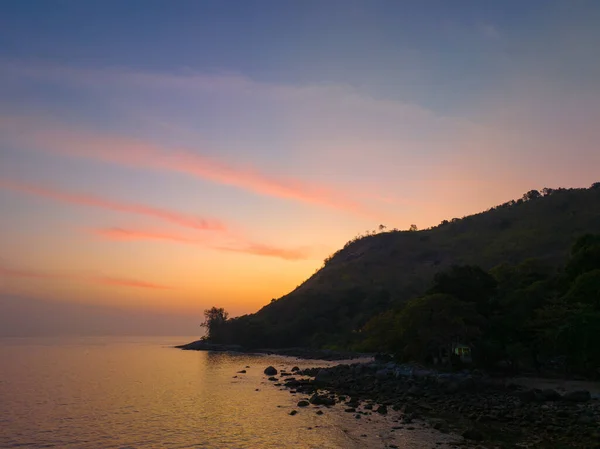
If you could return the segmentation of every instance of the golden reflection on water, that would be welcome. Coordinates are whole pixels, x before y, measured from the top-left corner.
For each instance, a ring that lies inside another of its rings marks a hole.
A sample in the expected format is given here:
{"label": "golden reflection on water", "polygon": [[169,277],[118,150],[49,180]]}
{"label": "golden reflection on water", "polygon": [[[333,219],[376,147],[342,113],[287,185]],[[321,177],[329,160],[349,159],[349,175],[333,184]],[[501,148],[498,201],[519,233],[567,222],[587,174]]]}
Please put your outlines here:
{"label": "golden reflection on water", "polygon": [[[440,447],[436,442],[448,441],[448,437],[427,431],[390,432],[393,417],[368,416],[358,422],[340,406],[324,410],[324,415],[317,415],[314,407],[299,409],[295,405],[302,397],[281,390],[266,379],[262,371],[269,364],[282,368],[314,366],[315,362],[257,355],[214,353],[175,350],[168,346],[188,341],[184,339],[110,339],[67,340],[0,339],[0,447],[115,448],[275,448],[347,448],[384,447],[392,443],[405,448]],[[296,417],[288,414],[292,409],[300,410]],[[246,368],[247,374],[236,374]]]}

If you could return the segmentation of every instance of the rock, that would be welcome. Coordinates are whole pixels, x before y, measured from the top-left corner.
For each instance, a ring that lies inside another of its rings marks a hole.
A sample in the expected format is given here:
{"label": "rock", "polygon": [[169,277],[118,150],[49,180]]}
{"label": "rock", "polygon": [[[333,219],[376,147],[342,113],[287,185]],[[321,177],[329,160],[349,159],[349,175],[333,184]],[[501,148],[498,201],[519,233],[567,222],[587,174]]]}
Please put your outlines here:
{"label": "rock", "polygon": [[517,391],[516,395],[522,403],[529,403],[535,400],[536,396],[535,391],[531,389],[527,389],[529,390]]}
{"label": "rock", "polygon": [[552,389],[545,389],[541,391],[541,395],[545,401],[557,401],[561,399],[561,395],[556,391]]}
{"label": "rock", "polygon": [[309,400],[310,403],[316,405],[321,405],[330,406],[335,405],[335,399],[315,393],[316,394],[313,394]]}
{"label": "rock", "polygon": [[238,373],[245,374],[247,372],[244,368],[244,370],[241,370],[236,373]]}
{"label": "rock", "polygon": [[419,387],[415,386],[411,386],[407,392],[409,395],[416,396],[421,396],[423,392],[422,391]]}
{"label": "rock", "polygon": [[293,416],[297,414],[298,412],[295,410],[293,410],[289,412],[289,415]]}
{"label": "rock", "polygon": [[384,415],[386,415],[388,412],[387,406],[383,405],[380,405],[376,411],[378,413]]}
{"label": "rock", "polygon": [[470,440],[476,441],[480,441],[484,440],[484,435],[479,431],[477,429],[471,428],[472,429],[468,429],[462,434],[463,438]]}
{"label": "rock", "polygon": [[310,405],[310,403],[309,402],[305,400],[302,400],[297,403],[298,408],[299,407],[306,407]]}
{"label": "rock", "polygon": [[294,366],[291,370],[293,372],[300,371],[300,368],[298,366]]}
{"label": "rock", "polygon": [[355,419],[361,419],[361,415],[360,414],[356,414],[355,417]]}
{"label": "rock", "polygon": [[268,366],[264,371],[264,374],[269,376],[273,376],[277,374],[278,373],[277,369],[272,366]]}
{"label": "rock", "polygon": [[344,411],[347,413],[352,413],[356,412],[356,409],[354,408],[346,408]]}
{"label": "rock", "polygon": [[570,402],[586,402],[590,400],[591,398],[590,392],[586,390],[580,390],[578,391],[574,391],[565,393],[562,397],[563,400]]}
{"label": "rock", "polygon": [[268,380],[271,381],[275,382],[279,380],[277,378],[272,376],[273,377],[269,377]]}
{"label": "rock", "polygon": [[318,415],[323,415],[324,412],[321,410],[319,410],[315,413]]}
{"label": "rock", "polygon": [[332,376],[329,370],[324,369],[320,369],[317,373],[314,380],[316,383],[323,384],[328,384],[332,381]]}
{"label": "rock", "polygon": [[594,421],[593,417],[592,417],[588,415],[583,415],[578,418],[577,423],[585,425],[592,424]]}

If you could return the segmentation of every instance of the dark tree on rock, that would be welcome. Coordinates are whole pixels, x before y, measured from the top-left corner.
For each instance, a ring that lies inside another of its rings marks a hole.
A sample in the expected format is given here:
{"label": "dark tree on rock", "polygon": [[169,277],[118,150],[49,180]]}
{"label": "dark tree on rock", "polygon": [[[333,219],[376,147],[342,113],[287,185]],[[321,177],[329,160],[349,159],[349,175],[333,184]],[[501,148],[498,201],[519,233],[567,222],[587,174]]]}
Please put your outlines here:
{"label": "dark tree on rock", "polygon": [[590,188],[596,190],[596,189],[600,190],[600,182],[596,182],[592,184]]}
{"label": "dark tree on rock", "polygon": [[414,232],[418,230],[418,229],[416,224],[411,224],[409,228],[410,233],[411,232]]}

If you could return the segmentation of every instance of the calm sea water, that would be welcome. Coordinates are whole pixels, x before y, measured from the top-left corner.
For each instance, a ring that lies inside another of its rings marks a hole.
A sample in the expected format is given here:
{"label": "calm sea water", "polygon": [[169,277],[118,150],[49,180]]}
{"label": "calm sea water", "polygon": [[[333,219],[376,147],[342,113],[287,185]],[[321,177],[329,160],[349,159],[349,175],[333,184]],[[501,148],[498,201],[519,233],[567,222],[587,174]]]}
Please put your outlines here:
{"label": "calm sea water", "polygon": [[[299,409],[295,405],[301,398],[277,387],[267,380],[262,372],[270,364],[282,368],[315,366],[315,362],[257,355],[214,353],[176,350],[170,347],[193,339],[164,338],[0,339],[0,448],[7,448],[254,448],[343,448],[388,447],[392,444],[407,448],[443,447],[436,443],[448,441],[448,437],[423,429],[392,431],[394,415],[366,417],[359,422],[340,406],[324,410],[324,415],[317,415],[315,408]],[[287,414],[293,409],[300,410],[296,417]],[[235,374],[247,366],[247,374]],[[328,362],[316,362],[321,366]]]}

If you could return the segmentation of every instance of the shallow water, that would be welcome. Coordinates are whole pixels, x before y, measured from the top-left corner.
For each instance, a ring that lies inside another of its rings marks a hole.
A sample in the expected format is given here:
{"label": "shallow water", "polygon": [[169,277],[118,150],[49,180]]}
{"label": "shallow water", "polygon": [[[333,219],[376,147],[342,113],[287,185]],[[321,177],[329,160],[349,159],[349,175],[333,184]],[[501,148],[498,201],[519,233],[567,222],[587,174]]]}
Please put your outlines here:
{"label": "shallow water", "polygon": [[[405,448],[444,447],[436,443],[451,441],[450,437],[422,428],[417,423],[414,430],[392,430],[394,416],[369,416],[357,421],[352,414],[344,413],[343,406],[322,409],[325,414],[317,416],[315,406],[299,409],[296,404],[302,397],[276,387],[262,373],[269,363],[279,368],[322,366],[328,363],[258,355],[180,351],[170,346],[193,340],[179,337],[164,338],[0,339],[0,448],[156,448],[344,448],[389,447],[390,443]],[[299,410],[295,417],[287,414],[293,409]],[[235,373],[245,367],[247,374]]]}

